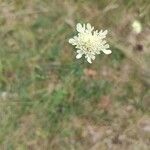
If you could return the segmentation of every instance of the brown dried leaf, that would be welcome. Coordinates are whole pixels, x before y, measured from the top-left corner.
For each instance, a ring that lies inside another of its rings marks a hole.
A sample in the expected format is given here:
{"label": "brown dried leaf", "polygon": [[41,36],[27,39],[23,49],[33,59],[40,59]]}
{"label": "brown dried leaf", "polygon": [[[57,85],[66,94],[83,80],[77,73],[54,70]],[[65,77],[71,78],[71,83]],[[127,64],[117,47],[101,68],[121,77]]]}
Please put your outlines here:
{"label": "brown dried leaf", "polygon": [[106,110],[104,111],[108,111],[112,104],[112,103],[109,96],[103,96],[101,99],[100,103],[99,104],[100,108]]}
{"label": "brown dried leaf", "polygon": [[95,77],[97,74],[97,72],[93,69],[86,69],[88,68],[84,69],[84,72],[85,76],[91,77]]}

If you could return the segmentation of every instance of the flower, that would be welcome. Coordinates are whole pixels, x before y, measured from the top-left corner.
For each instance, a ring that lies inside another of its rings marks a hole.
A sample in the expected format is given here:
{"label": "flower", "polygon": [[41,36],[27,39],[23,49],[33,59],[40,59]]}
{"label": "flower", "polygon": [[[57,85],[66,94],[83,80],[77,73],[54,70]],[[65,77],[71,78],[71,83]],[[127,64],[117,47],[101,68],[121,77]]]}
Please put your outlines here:
{"label": "flower", "polygon": [[94,27],[93,27],[88,23],[85,25],[84,23],[83,26],[79,22],[76,26],[76,29],[78,32],[77,36],[72,37],[74,38],[69,39],[69,43],[75,46],[76,49],[77,47],[77,53],[76,58],[79,59],[84,55],[85,55],[85,57],[89,63],[92,63],[92,60],[94,60],[96,54],[100,54],[101,52],[101,51],[106,54],[111,54],[111,50],[109,50],[109,44],[107,44],[105,40],[104,40],[108,32],[107,30],[103,31],[102,29],[101,31],[95,30],[94,32]]}
{"label": "flower", "polygon": [[139,33],[142,31],[142,27],[141,23],[137,20],[135,20],[132,24],[132,28],[134,32],[138,34]]}

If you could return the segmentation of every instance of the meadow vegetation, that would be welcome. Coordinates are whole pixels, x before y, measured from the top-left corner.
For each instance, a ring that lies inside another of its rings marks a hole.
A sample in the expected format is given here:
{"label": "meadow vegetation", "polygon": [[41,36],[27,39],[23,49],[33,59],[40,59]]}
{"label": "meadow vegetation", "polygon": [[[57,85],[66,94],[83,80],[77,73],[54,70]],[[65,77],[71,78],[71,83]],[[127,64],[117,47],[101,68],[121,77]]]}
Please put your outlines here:
{"label": "meadow vegetation", "polygon": [[[48,0],[0,0],[0,150],[109,150],[148,150],[150,146],[150,72],[148,66],[150,66],[150,4],[148,0]],[[83,23],[90,23],[97,29],[109,29],[108,39],[112,52],[109,56],[104,54],[98,55],[92,64],[88,64],[85,59],[75,60],[76,50],[67,41],[76,33],[75,26],[78,22]],[[132,28],[132,23],[136,20],[140,21],[142,28],[142,33],[136,34]]]}

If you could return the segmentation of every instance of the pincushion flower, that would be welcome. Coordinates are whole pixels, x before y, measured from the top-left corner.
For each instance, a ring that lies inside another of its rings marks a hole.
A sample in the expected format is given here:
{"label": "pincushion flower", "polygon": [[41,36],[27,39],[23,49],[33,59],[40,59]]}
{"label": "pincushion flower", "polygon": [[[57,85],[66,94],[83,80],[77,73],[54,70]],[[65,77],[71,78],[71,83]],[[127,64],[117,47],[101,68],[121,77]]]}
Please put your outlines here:
{"label": "pincushion flower", "polygon": [[91,63],[93,59],[94,61],[96,53],[97,54],[100,54],[102,52],[106,54],[111,54],[111,50],[109,50],[109,44],[104,40],[106,37],[108,31],[106,29],[105,31],[101,30],[100,31],[96,30],[94,32],[94,27],[93,27],[88,23],[85,25],[84,23],[83,25],[79,23],[76,25],[76,29],[78,32],[77,36],[72,37],[74,38],[69,39],[69,43],[73,45],[74,45],[77,50],[77,53],[76,58],[79,59],[84,55],[88,62]]}
{"label": "pincushion flower", "polygon": [[142,27],[141,23],[137,20],[135,20],[132,24],[132,28],[134,32],[138,34],[142,31]]}

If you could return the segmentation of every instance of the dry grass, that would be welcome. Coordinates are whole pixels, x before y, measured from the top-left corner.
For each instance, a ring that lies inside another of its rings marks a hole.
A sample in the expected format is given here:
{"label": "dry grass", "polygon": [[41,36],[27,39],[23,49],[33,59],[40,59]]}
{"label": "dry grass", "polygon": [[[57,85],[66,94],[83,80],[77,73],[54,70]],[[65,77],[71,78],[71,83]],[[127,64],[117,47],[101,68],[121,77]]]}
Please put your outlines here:
{"label": "dry grass", "polygon": [[[149,28],[150,24],[150,6],[149,1],[145,0],[81,0],[21,0],[10,1],[0,0],[0,121],[0,149],[5,150],[105,150],[109,149],[114,150],[148,150],[150,146],[150,92],[149,88],[150,84],[150,74],[149,70],[150,60],[149,42],[150,36],[150,32]],[[68,43],[68,39],[74,34],[76,22],[89,22],[98,29],[109,29],[109,35],[108,39],[113,53],[109,56],[99,55],[91,66],[82,60],[75,60],[75,54],[73,49]],[[131,26],[134,20],[139,20],[142,25],[142,32],[139,34],[134,33]]]}

